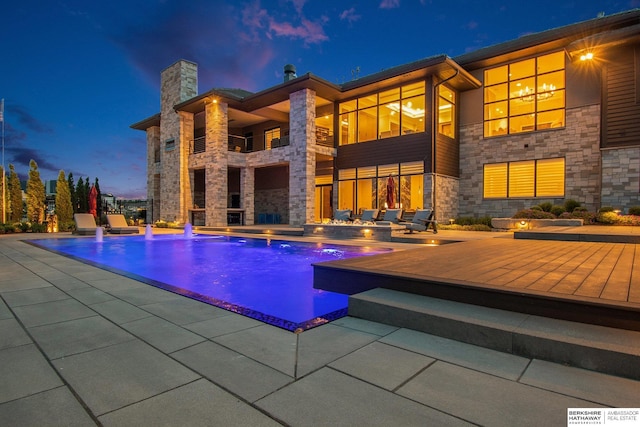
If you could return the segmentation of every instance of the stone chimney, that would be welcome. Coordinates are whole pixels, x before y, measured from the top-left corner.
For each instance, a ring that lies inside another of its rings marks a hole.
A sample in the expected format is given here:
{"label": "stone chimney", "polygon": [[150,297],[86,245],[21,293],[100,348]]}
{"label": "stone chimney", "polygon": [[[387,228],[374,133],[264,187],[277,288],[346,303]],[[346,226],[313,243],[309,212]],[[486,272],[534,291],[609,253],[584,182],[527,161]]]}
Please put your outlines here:
{"label": "stone chimney", "polygon": [[284,66],[284,82],[286,82],[291,80],[297,78],[296,72],[296,68],[293,64],[288,64]]}

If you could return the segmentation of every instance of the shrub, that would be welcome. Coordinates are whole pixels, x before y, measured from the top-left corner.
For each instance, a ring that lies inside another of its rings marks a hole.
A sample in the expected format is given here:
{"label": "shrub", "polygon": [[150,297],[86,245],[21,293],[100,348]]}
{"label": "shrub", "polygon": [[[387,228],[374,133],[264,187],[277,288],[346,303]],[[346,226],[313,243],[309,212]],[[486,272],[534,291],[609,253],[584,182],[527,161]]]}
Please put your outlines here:
{"label": "shrub", "polygon": [[17,225],[16,229],[17,228],[19,228],[21,232],[26,232],[31,228],[31,224],[28,222],[22,222],[13,225]]}
{"label": "shrub", "polygon": [[602,212],[602,209],[601,212],[597,214],[596,220],[598,223],[607,224],[615,224],[618,220],[618,216],[615,212],[609,211]]}
{"label": "shrub", "polygon": [[60,222],[58,225],[58,230],[62,232],[65,231],[73,231],[75,228],[75,222],[73,221],[63,221],[65,222]]}
{"label": "shrub", "polygon": [[541,208],[543,207],[538,206],[538,205],[534,206],[533,206],[529,209],[534,210],[543,211],[545,210]]}
{"label": "shrub", "polygon": [[512,218],[517,219],[554,219],[556,216],[551,213],[543,211],[530,209],[525,209],[517,212]]}
{"label": "shrub", "polygon": [[571,213],[577,208],[581,206],[580,202],[577,201],[572,199],[567,199],[564,204],[565,211]]}
{"label": "shrub", "polygon": [[162,220],[158,220],[157,222],[156,220],[155,226],[159,228],[168,228],[168,224],[167,222]]}
{"label": "shrub", "polygon": [[561,215],[565,212],[566,212],[565,207],[560,205],[553,205],[550,211],[553,215],[557,217]]}
{"label": "shrub", "polygon": [[631,206],[628,211],[629,215],[631,215],[640,216],[640,206]]}
{"label": "shrub", "polygon": [[601,213],[613,212],[614,210],[614,208],[609,206],[604,206],[600,208],[598,212]]}
{"label": "shrub", "polygon": [[596,215],[593,213],[589,212],[585,209],[583,210],[582,208],[578,208],[572,213],[566,213],[568,214],[570,218],[576,218],[583,219],[583,224],[587,224],[595,222]]}
{"label": "shrub", "polygon": [[47,230],[47,225],[45,224],[39,224],[35,223],[31,225],[31,231],[35,233],[45,233]]}
{"label": "shrub", "polygon": [[571,211],[567,210],[567,212],[575,213],[584,212],[588,212],[588,211],[586,207],[579,206],[577,207],[576,207],[572,210]]}
{"label": "shrub", "polygon": [[543,202],[538,205],[543,211],[547,212],[551,212],[551,210],[553,206],[551,202]]}

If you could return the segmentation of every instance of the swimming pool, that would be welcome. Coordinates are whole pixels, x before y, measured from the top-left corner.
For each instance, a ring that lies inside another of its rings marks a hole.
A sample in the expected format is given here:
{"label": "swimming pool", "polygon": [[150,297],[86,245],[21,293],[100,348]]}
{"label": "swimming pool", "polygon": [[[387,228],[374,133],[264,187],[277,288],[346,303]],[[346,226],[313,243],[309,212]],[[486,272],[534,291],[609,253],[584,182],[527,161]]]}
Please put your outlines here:
{"label": "swimming pool", "polygon": [[50,239],[30,240],[32,244],[127,276],[161,288],[229,310],[291,331],[310,328],[347,315],[348,295],[313,289],[313,263],[375,254],[390,251],[386,249],[288,241],[272,239],[254,239],[225,236],[196,235],[190,239],[180,235],[154,235],[150,241],[143,236],[107,237],[101,242],[89,238],[75,239]]}

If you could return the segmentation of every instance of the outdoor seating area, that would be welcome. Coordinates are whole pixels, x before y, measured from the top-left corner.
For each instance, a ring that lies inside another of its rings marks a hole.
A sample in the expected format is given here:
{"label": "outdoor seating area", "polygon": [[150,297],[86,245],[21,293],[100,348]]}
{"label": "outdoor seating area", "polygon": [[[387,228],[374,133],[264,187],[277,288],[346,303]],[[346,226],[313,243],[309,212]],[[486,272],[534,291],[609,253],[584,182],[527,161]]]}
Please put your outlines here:
{"label": "outdoor seating area", "polygon": [[96,233],[97,227],[94,216],[88,213],[74,213],[74,219],[76,226],[73,234],[82,235],[95,235]]}
{"label": "outdoor seating area", "polygon": [[107,215],[108,225],[108,232],[112,234],[139,234],[139,227],[135,226],[129,226],[123,214],[111,214]]}

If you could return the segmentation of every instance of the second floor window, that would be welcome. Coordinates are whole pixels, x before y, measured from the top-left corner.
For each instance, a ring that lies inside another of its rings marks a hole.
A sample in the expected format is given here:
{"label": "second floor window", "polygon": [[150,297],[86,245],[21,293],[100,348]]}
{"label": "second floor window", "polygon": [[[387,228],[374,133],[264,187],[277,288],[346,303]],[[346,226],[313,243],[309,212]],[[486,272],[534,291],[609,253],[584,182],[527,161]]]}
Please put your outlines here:
{"label": "second floor window", "polygon": [[425,131],[425,82],[419,82],[365,96],[341,103],[339,107],[340,115],[340,145],[363,142]]}
{"label": "second floor window", "polygon": [[456,105],[455,94],[452,90],[444,86],[439,86],[438,91],[438,132],[443,135],[447,136],[451,138],[455,138],[455,119],[456,115],[455,106]]}
{"label": "second floor window", "polygon": [[534,131],[565,126],[565,62],[564,53],[560,51],[555,53],[537,57],[486,70],[484,74],[484,136],[488,137]]}

